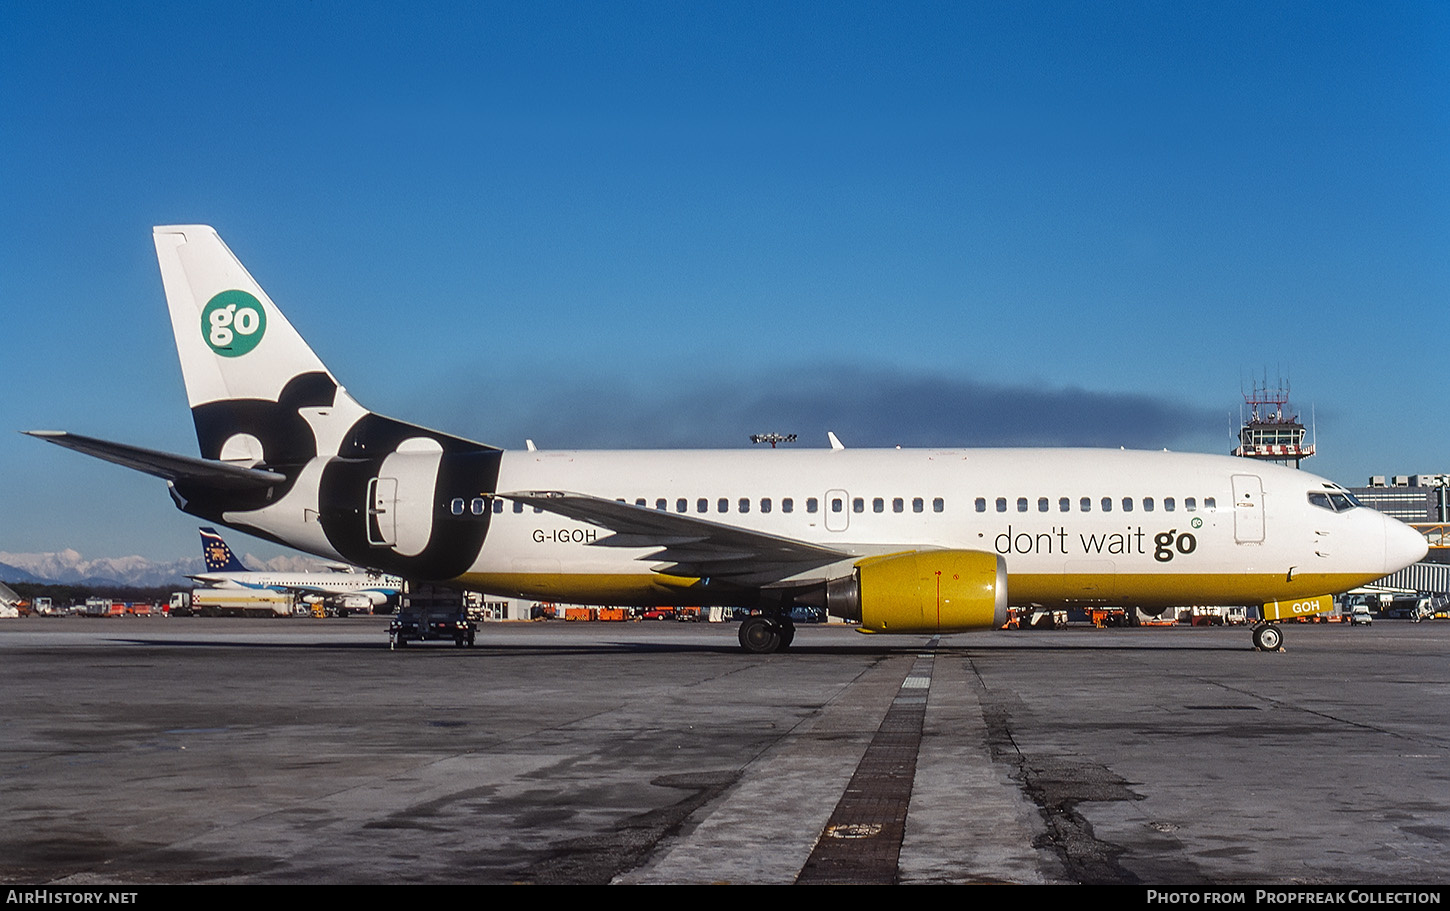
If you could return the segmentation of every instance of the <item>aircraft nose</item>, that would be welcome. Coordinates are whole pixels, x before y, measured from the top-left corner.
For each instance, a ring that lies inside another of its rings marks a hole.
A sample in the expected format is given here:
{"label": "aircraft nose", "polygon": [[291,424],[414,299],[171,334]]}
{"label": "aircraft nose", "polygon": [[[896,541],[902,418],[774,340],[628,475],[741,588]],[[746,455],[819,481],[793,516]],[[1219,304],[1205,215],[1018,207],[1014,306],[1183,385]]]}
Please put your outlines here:
{"label": "aircraft nose", "polygon": [[1395,572],[1424,559],[1428,552],[1428,542],[1424,535],[1407,525],[1389,517],[1384,517],[1386,573]]}

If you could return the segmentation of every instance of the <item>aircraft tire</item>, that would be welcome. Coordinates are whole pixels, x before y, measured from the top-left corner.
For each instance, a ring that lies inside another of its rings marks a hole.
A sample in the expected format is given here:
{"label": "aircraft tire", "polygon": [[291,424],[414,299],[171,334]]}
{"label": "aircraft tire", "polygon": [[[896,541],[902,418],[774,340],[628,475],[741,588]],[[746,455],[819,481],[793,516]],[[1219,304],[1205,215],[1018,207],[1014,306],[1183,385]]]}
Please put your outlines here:
{"label": "aircraft tire", "polygon": [[1253,632],[1253,640],[1255,648],[1262,651],[1277,651],[1282,647],[1283,635],[1276,624],[1265,624],[1255,628]]}
{"label": "aircraft tire", "polygon": [[778,627],[763,616],[751,616],[742,621],[739,630],[739,642],[744,650],[753,654],[769,654],[780,650],[782,638]]}

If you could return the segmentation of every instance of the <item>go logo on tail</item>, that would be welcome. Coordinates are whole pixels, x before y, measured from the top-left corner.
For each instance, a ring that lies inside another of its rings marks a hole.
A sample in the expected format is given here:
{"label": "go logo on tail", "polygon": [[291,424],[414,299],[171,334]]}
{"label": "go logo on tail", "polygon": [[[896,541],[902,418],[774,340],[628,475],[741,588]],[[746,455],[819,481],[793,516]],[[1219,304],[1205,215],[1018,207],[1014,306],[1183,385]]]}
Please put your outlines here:
{"label": "go logo on tail", "polygon": [[254,349],[264,335],[266,324],[265,311],[259,300],[245,290],[228,290],[215,295],[201,311],[201,331],[209,347],[219,356],[234,357],[243,355]]}

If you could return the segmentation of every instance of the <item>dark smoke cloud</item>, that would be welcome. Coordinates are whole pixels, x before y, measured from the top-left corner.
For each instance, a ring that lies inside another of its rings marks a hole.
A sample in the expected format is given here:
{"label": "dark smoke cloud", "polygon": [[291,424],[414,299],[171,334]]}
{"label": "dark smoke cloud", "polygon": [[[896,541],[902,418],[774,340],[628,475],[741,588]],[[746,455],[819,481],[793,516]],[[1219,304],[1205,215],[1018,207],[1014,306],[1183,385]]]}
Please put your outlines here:
{"label": "dark smoke cloud", "polygon": [[835,365],[781,370],[744,377],[692,378],[671,370],[659,371],[671,381],[652,386],[629,387],[586,379],[509,391],[476,387],[465,403],[433,400],[411,413],[428,415],[444,429],[507,448],[520,448],[525,437],[548,449],[636,448],[741,448],[750,434],[761,432],[797,433],[803,446],[824,446],[826,430],[833,430],[849,447],[941,447],[1070,446],[1219,450],[1225,423],[1224,415],[1158,395],[1005,385],[961,378],[908,373],[887,368]]}

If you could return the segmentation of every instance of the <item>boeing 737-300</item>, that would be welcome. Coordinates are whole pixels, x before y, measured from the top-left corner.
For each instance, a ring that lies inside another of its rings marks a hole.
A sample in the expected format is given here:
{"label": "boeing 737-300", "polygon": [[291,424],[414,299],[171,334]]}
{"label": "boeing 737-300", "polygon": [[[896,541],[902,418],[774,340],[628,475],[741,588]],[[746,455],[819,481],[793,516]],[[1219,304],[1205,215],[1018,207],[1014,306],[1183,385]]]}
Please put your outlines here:
{"label": "boeing 737-300", "polygon": [[943,633],[1001,627],[1009,605],[1079,606],[1260,605],[1254,645],[1272,651],[1281,643],[1280,619],[1330,610],[1333,596],[1418,561],[1427,551],[1426,539],[1407,526],[1358,504],[1341,486],[1299,470],[1216,455],[1077,449],[850,449],[731,451],[508,451],[374,414],[353,400],[210,226],[155,227],[153,237],[202,458],[182,456],[56,431],[30,432],[52,442],[164,478],[175,503],[187,513],[323,557],[496,595],[592,604],[742,606],[753,612],[738,630],[742,647],[761,654],[787,648],[792,641],[791,607],[816,605],[876,633]]}

